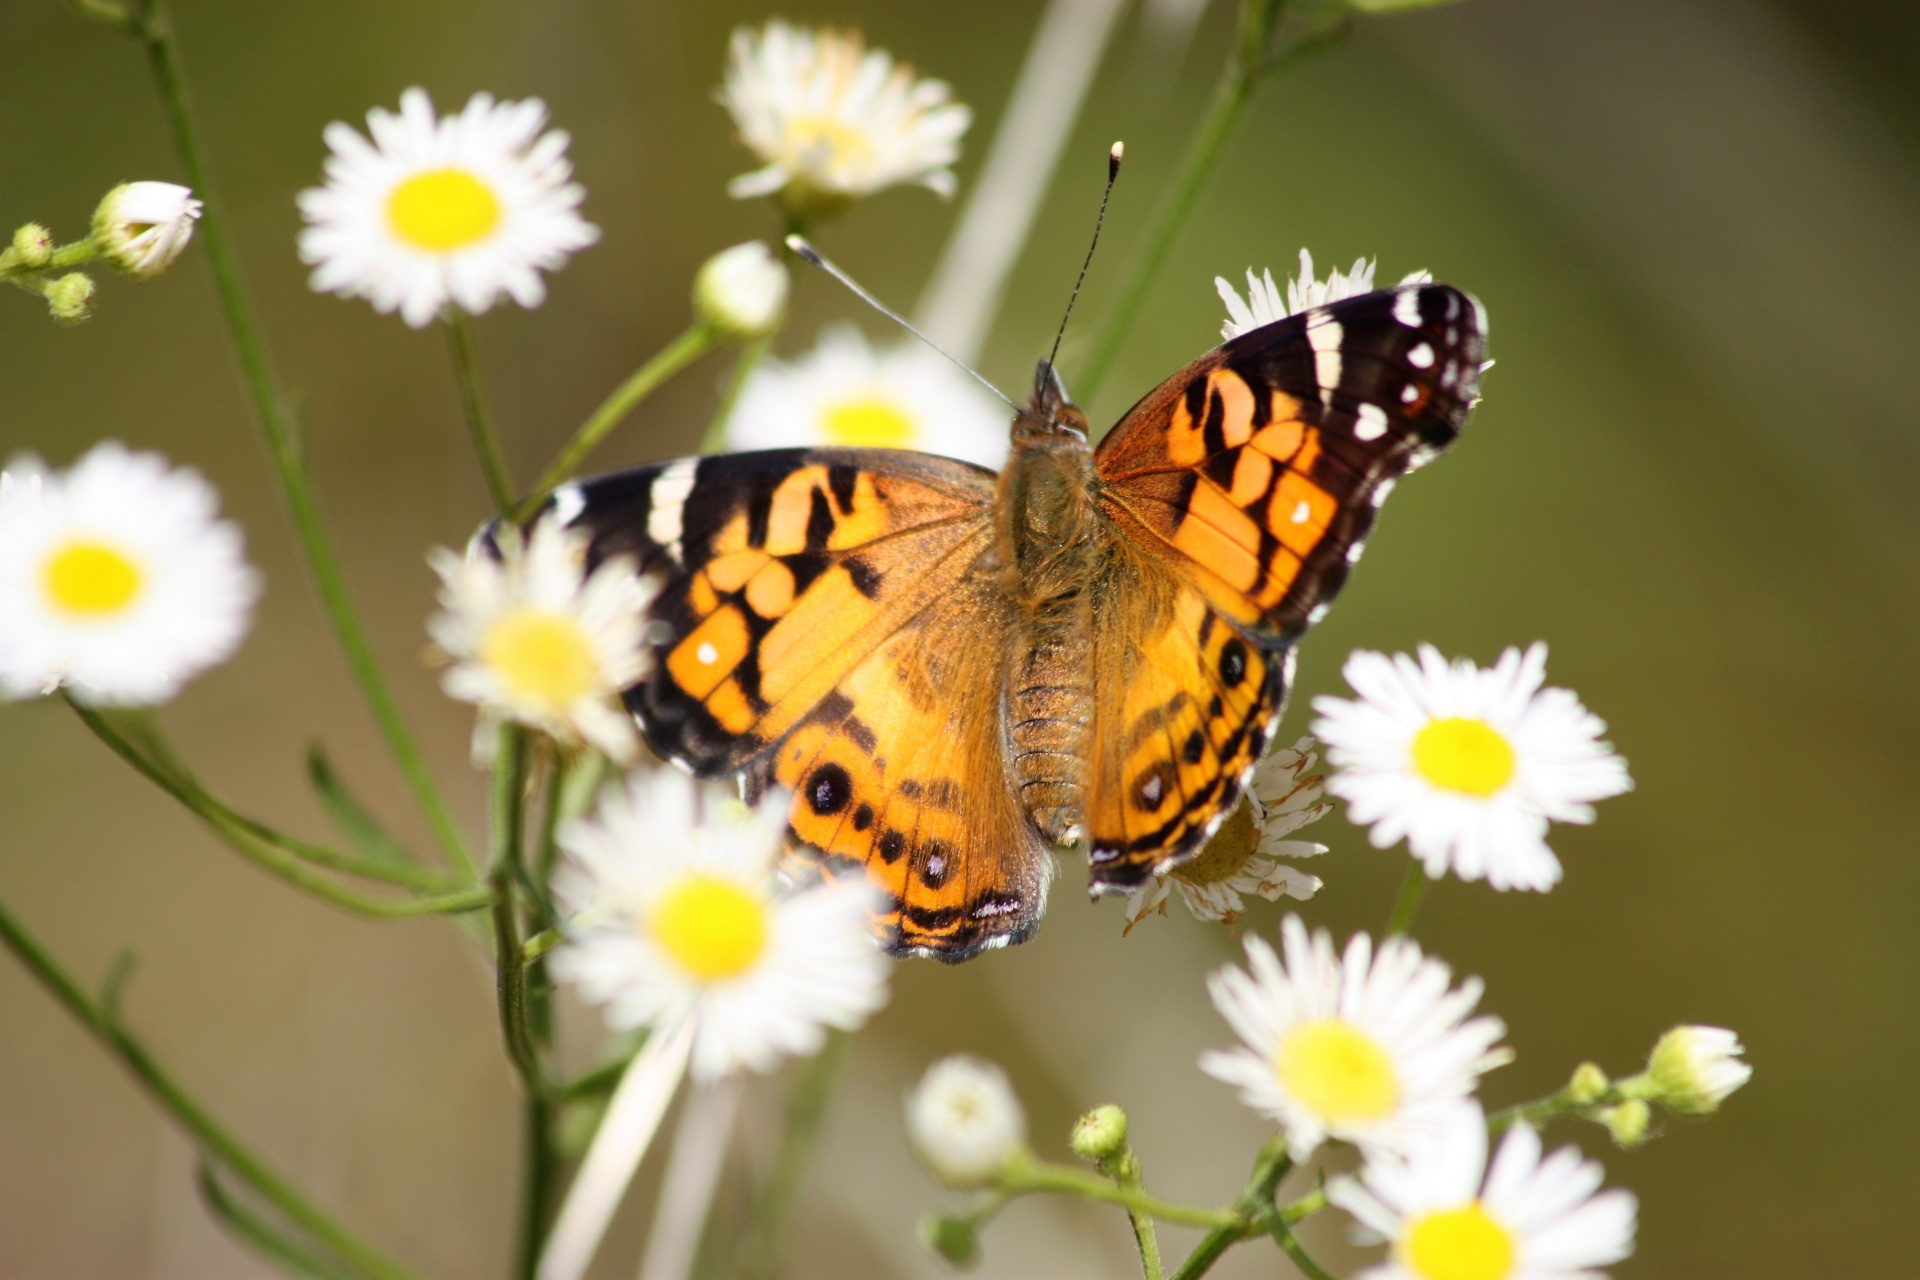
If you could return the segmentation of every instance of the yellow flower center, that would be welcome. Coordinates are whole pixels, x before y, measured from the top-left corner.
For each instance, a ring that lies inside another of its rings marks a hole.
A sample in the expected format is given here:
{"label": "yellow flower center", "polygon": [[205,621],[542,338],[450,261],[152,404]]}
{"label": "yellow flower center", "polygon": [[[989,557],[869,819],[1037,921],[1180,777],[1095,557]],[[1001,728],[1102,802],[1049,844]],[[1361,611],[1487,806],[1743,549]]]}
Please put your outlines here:
{"label": "yellow flower center", "polygon": [[684,970],[703,983],[735,977],[749,970],[763,953],[767,940],[766,908],[760,900],[734,883],[697,873],[688,875],[664,896],[651,913],[647,924],[656,943]]}
{"label": "yellow flower center", "polygon": [[519,608],[504,615],[489,628],[480,646],[480,658],[510,692],[558,711],[569,708],[596,689],[600,670],[590,643],[577,622],[568,616]]}
{"label": "yellow flower center", "polygon": [[1197,886],[1206,886],[1229,880],[1242,871],[1259,844],[1260,834],[1250,806],[1244,799],[1231,813],[1216,833],[1193,859],[1177,868],[1172,874],[1175,878]]}
{"label": "yellow flower center", "polygon": [[395,233],[415,248],[438,254],[470,247],[490,235],[501,221],[502,207],[494,191],[467,170],[451,167],[419,172],[400,183],[390,195],[386,214]]}
{"label": "yellow flower center", "polygon": [[916,433],[913,419],[892,401],[870,395],[839,402],[828,407],[823,415],[827,437],[832,444],[867,447],[903,447],[913,442]]}
{"label": "yellow flower center", "polygon": [[874,153],[872,142],[867,133],[831,116],[808,116],[795,119],[788,124],[787,141],[792,163],[818,172],[864,167],[870,163]]}
{"label": "yellow flower center", "polygon": [[1496,1221],[1476,1201],[1462,1207],[1430,1213],[1418,1218],[1404,1234],[1399,1249],[1404,1265],[1424,1280],[1504,1280],[1512,1273],[1517,1258],[1513,1235]]}
{"label": "yellow flower center", "polygon": [[1400,1088],[1390,1057],[1375,1039],[1346,1021],[1336,1018],[1300,1024],[1284,1038],[1276,1054],[1275,1075],[1293,1097],[1331,1124],[1376,1121],[1389,1114],[1399,1099]]}
{"label": "yellow flower center", "polygon": [[140,593],[143,577],[140,567],[120,550],[103,542],[76,540],[65,545],[48,559],[43,570],[43,589],[54,606],[66,613],[98,618],[123,611]]}
{"label": "yellow flower center", "polygon": [[1505,737],[1482,720],[1452,717],[1431,721],[1415,735],[1412,746],[1413,764],[1422,777],[1437,787],[1484,799],[1495,795],[1513,779],[1516,763],[1515,751]]}

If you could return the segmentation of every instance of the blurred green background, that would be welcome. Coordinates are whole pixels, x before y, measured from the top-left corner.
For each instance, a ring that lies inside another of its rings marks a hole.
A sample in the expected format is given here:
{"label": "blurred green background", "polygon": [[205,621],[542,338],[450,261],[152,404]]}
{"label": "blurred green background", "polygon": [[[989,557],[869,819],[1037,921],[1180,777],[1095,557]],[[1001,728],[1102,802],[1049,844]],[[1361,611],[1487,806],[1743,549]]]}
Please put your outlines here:
{"label": "blurred green background", "polygon": [[[1363,26],[1350,46],[1264,90],[1093,415],[1104,419],[1215,339],[1214,274],[1378,254],[1383,279],[1423,266],[1486,301],[1498,365],[1466,439],[1401,491],[1341,605],[1305,645],[1291,733],[1351,647],[1438,646],[1489,662],[1505,644],[1550,640],[1550,673],[1606,718],[1639,788],[1554,838],[1568,877],[1547,897],[1439,884],[1419,924],[1428,947],[1485,982],[1520,1057],[1485,1086],[1494,1105],[1550,1091],[1585,1057],[1622,1072],[1678,1020],[1738,1028],[1758,1074],[1719,1116],[1620,1154],[1596,1131],[1565,1131],[1642,1197],[1640,1248],[1622,1278],[1913,1276],[1920,1008],[1920,663],[1920,423],[1913,408],[1920,316],[1920,9],[1890,0],[1477,0]],[[448,108],[478,89],[549,102],[605,237],[556,279],[546,307],[485,316],[479,336],[513,464],[529,476],[612,384],[684,325],[690,273],[708,252],[777,229],[766,206],[725,199],[722,182],[752,166],[712,99],[730,26],[771,15],[849,24],[950,83],[980,114],[959,174],[974,176],[1040,10],[1035,0],[672,5],[635,0],[179,0],[177,21],[213,156],[353,587],[440,773],[477,829],[483,787],[465,761],[468,714],[440,696],[420,661],[432,591],[424,549],[461,540],[485,512],[439,337],[305,289],[292,195],[319,177],[322,128],[423,83]],[[437,1276],[502,1276],[509,1251],[518,1120],[483,959],[445,922],[368,924],[296,897],[241,863],[114,760],[57,704],[0,707],[0,894],[89,981],[124,947],[139,953],[130,1019],[216,1112],[364,1233]],[[891,1007],[857,1043],[795,1241],[795,1276],[941,1276],[913,1242],[913,1219],[944,1196],[911,1167],[898,1132],[901,1091],[934,1055],[963,1048],[1001,1059],[1026,1097],[1040,1149],[1061,1157],[1071,1117],[1096,1102],[1125,1104],[1152,1187],[1179,1200],[1225,1200],[1266,1131],[1193,1061],[1228,1035],[1203,998],[1202,975],[1238,950],[1226,932],[1174,913],[1121,940],[1118,904],[1086,905],[1070,866],[1036,942],[959,968],[902,965]],[[298,766],[313,737],[406,833],[416,829],[301,578],[197,253],[154,284],[105,280],[95,320],[62,332],[26,294],[0,293],[0,454],[30,446],[63,465],[102,436],[161,450],[216,480],[270,586],[240,658],[194,684],[165,719],[205,775],[246,807],[312,836],[325,829]],[[194,1196],[191,1151],[11,960],[0,965],[0,1275],[193,1279],[268,1274],[209,1224]],[[1214,0],[1183,48],[1130,13],[1103,64],[983,362],[989,377],[1022,386],[1077,268],[1111,139],[1130,156],[1081,314],[1093,333],[1226,50],[1231,6]],[[71,238],[112,182],[178,176],[137,50],[51,0],[0,2],[0,224],[39,219]],[[1024,1202],[988,1232],[985,1276],[1132,1275],[1125,1221],[1077,1204]],[[914,298],[955,212],[920,190],[882,196],[823,231],[820,243],[885,298]],[[1335,817],[1310,833],[1334,845],[1308,916],[1339,931],[1380,927],[1404,862]],[[722,365],[710,358],[656,397],[595,459],[606,468],[690,449],[709,411]],[[789,351],[834,317],[874,320],[819,276],[801,280]],[[595,1275],[632,1275],[646,1216],[629,1206]],[[1218,1275],[1288,1274],[1274,1252],[1246,1247]],[[1332,1214],[1309,1237],[1343,1267],[1357,1262]],[[774,1090],[750,1110],[748,1148],[768,1147]],[[584,1062],[598,1030],[577,1010],[567,1031]],[[1270,933],[1278,909],[1258,903],[1245,927]]]}

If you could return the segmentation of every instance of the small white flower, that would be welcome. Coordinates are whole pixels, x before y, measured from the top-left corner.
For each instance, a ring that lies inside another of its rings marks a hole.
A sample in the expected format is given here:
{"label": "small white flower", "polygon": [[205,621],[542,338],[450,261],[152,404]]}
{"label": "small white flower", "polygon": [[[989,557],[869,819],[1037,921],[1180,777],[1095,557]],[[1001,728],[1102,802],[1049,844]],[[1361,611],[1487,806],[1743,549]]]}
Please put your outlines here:
{"label": "small white flower", "polygon": [[1568,1146],[1543,1159],[1541,1139],[1531,1127],[1519,1123],[1507,1132],[1488,1170],[1486,1120],[1477,1102],[1451,1106],[1441,1126],[1415,1143],[1403,1157],[1371,1155],[1358,1178],[1338,1177],[1328,1186],[1328,1199],[1392,1243],[1389,1259],[1360,1273],[1361,1280],[1603,1280],[1598,1268],[1623,1260],[1633,1251],[1636,1199],[1624,1189],[1600,1191],[1605,1171]]}
{"label": "small white flower", "polygon": [[757,32],[742,27],[733,33],[725,81],[718,98],[732,115],[743,142],[765,163],[763,168],[734,179],[728,190],[736,199],[781,193],[791,208],[816,206],[820,212],[895,184],[920,184],[949,197],[956,186],[950,169],[972,117],[968,107],[951,101],[947,84],[919,78],[884,51],[867,49],[858,35],[798,28],[776,19]]}
{"label": "small white flower", "polygon": [[727,423],[726,446],[736,450],[825,445],[907,448],[943,455],[997,468],[1007,457],[1011,421],[1005,407],[936,353],[915,343],[877,352],[852,325],[828,327],[813,351],[791,362],[764,361],[748,381]]}
{"label": "small white flower", "polygon": [[1469,1016],[1480,998],[1482,984],[1473,977],[1449,991],[1450,969],[1403,936],[1389,938],[1375,951],[1367,934],[1355,934],[1340,958],[1326,930],[1310,934],[1297,916],[1287,916],[1281,930],[1285,962],[1260,938],[1246,939],[1250,972],[1228,965],[1208,978],[1213,1003],[1245,1043],[1232,1051],[1209,1051],[1199,1060],[1203,1071],[1239,1088],[1246,1104],[1281,1123],[1294,1159],[1302,1159],[1329,1138],[1353,1142],[1368,1150],[1403,1150],[1412,1136],[1432,1127],[1449,1106],[1472,1093],[1480,1074],[1511,1059],[1510,1051],[1494,1047],[1506,1029],[1495,1016]]}
{"label": "small white flower", "polygon": [[1625,763],[1601,738],[1606,726],[1564,688],[1542,688],[1547,647],[1537,643],[1524,652],[1509,647],[1492,669],[1482,670],[1463,658],[1450,665],[1432,646],[1421,646],[1418,659],[1356,650],[1343,670],[1359,701],[1319,696],[1313,728],[1337,770],[1327,788],[1348,803],[1351,820],[1371,827],[1370,842],[1383,849],[1403,839],[1433,877],[1450,870],[1466,881],[1485,879],[1496,889],[1548,890],[1561,878],[1561,865],[1544,841],[1548,821],[1587,823],[1593,820],[1593,802],[1631,789]]}
{"label": "small white flower", "polygon": [[1648,1078],[1654,1090],[1652,1096],[1681,1114],[1706,1114],[1716,1110],[1722,1101],[1752,1078],[1752,1066],[1741,1059],[1744,1049],[1734,1031],[1716,1027],[1685,1025],[1673,1028],[1662,1036],[1649,1057]]}
{"label": "small white flower", "polygon": [[1311,737],[1304,737],[1291,747],[1276,750],[1261,762],[1243,805],[1237,808],[1196,857],[1165,874],[1158,874],[1129,894],[1126,915],[1128,929],[1152,912],[1161,909],[1176,888],[1190,911],[1198,918],[1234,925],[1245,906],[1243,894],[1254,894],[1273,902],[1285,896],[1306,901],[1319,891],[1323,881],[1277,860],[1324,855],[1328,846],[1285,837],[1332,811],[1323,800],[1322,777],[1311,772],[1316,759]]}
{"label": "small white flower", "polygon": [[995,1064],[965,1055],[953,1055],[932,1065],[906,1099],[907,1135],[916,1154],[929,1171],[951,1188],[965,1190],[991,1184],[1023,1150],[1025,1139],[1025,1113],[1004,1072]]}
{"label": "small white flower", "polygon": [[190,188],[166,182],[144,181],[117,186],[104,197],[94,213],[92,234],[103,255],[124,271],[141,278],[154,277],[176,260],[192,238],[194,226],[202,211],[202,202],[193,198]]}
{"label": "small white flower", "polygon": [[[1357,259],[1346,274],[1335,268],[1324,283],[1316,280],[1311,255],[1304,247],[1300,252],[1300,276],[1289,280],[1283,297],[1268,268],[1257,277],[1250,268],[1246,273],[1248,292],[1245,301],[1224,277],[1215,277],[1216,289],[1227,308],[1229,315],[1222,328],[1222,339],[1229,340],[1308,309],[1374,291],[1375,260]],[[1424,283],[1432,279],[1427,271],[1416,271],[1402,278],[1400,285]]]}
{"label": "small white flower", "polygon": [[29,456],[14,459],[0,475],[0,695],[25,698],[66,686],[86,702],[111,705],[152,705],[170,700],[188,678],[230,657],[245,634],[260,582],[245,558],[239,527],[217,518],[218,494],[195,470],[170,468],[164,458],[109,442],[97,445],[62,475]]}
{"label": "small white flower", "polygon": [[738,340],[765,336],[777,329],[785,309],[789,287],[789,273],[780,260],[763,242],[753,241],[734,246],[711,257],[696,275],[694,296],[697,313],[709,325],[727,337]]}
{"label": "small white flower", "polygon": [[598,1006],[615,1029],[649,1027],[662,1036],[691,1025],[694,1079],[706,1082],[742,1069],[767,1072],[783,1058],[818,1052],[828,1027],[853,1030],[885,1002],[890,965],[874,939],[870,922],[879,904],[863,877],[811,882],[797,890],[781,891],[775,872],[787,822],[789,797],[773,792],[751,811],[721,788],[665,769],[633,775],[624,787],[608,791],[593,819],[566,824],[558,838],[569,859],[554,879],[554,892],[569,914],[566,942],[554,953],[554,972]]}
{"label": "small white flower", "polygon": [[618,704],[621,691],[638,683],[651,668],[644,644],[645,612],[656,590],[627,557],[611,557],[586,574],[586,538],[543,518],[525,540],[511,525],[500,528],[491,548],[477,539],[464,556],[438,548],[428,558],[443,584],[439,597],[443,610],[429,621],[429,631],[443,653],[454,661],[442,683],[449,696],[481,706],[483,715],[475,749],[483,751],[486,727],[500,718],[529,726],[566,742],[585,740],[618,762],[631,763],[639,745],[631,716]]}
{"label": "small white flower", "polygon": [[600,232],[577,214],[585,192],[571,181],[565,132],[545,131],[546,107],[538,100],[495,103],[488,94],[475,94],[462,113],[437,120],[427,93],[415,87],[403,93],[398,115],[376,107],[367,114],[371,141],[339,121],[325,129],[327,185],[300,193],[299,206],[308,224],[299,237],[301,260],[316,266],[309,283],[317,291],[367,298],[382,314],[397,311],[415,329],[427,325],[450,303],[473,315],[485,312],[505,292],[524,308],[538,306],[546,294],[540,270],[557,271],[571,254],[595,242]]}

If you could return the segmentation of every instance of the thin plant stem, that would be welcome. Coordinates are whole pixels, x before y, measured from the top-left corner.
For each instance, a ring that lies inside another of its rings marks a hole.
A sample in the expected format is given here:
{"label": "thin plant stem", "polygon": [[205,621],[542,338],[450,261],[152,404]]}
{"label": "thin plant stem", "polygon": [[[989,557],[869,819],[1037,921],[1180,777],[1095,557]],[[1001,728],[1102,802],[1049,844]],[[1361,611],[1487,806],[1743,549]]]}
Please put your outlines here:
{"label": "thin plant stem", "polygon": [[1429,879],[1422,863],[1417,860],[1410,860],[1392,909],[1386,929],[1387,936],[1406,935],[1409,931],[1429,885]]}
{"label": "thin plant stem", "polygon": [[465,419],[494,510],[503,517],[514,509],[514,491],[507,464],[483,392],[472,318],[460,308],[449,306],[443,315],[442,326],[446,333]]}
{"label": "thin plant stem", "polygon": [[317,1243],[372,1280],[416,1280],[417,1274],[354,1236],[308,1200],[221,1125],[173,1079],[121,1023],[111,1002],[92,1000],[0,902],[0,941],[100,1044],[121,1061],[138,1083],[184,1132],[206,1158],[231,1172],[235,1178],[259,1195]]}
{"label": "thin plant stem", "polygon": [[719,343],[719,336],[705,324],[695,324],[646,362],[601,404],[580,428],[540,478],[532,491],[513,513],[515,520],[527,520],[552,491],[568,480],[584,460],[633,409],[663,383]]}
{"label": "thin plant stem", "polygon": [[753,1201],[738,1274],[748,1280],[769,1280],[783,1273],[781,1261],[785,1234],[790,1224],[815,1155],[832,1093],[852,1040],[846,1032],[833,1031],[819,1054],[804,1065],[789,1097],[783,1134],[769,1175]]}
{"label": "thin plant stem", "polygon": [[743,390],[752,375],[771,349],[776,335],[769,335],[749,342],[742,347],[729,374],[719,402],[698,446],[699,452],[705,454],[721,452],[725,446],[726,427]]}
{"label": "thin plant stem", "polygon": [[[1141,1261],[1143,1280],[1163,1280],[1163,1264],[1157,1238],[1157,1232],[1153,1216],[1140,1209],[1129,1207],[1127,1211]],[[1144,1193],[1143,1176],[1138,1159],[1128,1151],[1123,1172],[1115,1179],[1120,1186]]]}
{"label": "thin plant stem", "polygon": [[1194,208],[1224,153],[1225,146],[1260,83],[1279,70],[1327,47],[1347,28],[1343,20],[1310,24],[1303,35],[1280,54],[1272,53],[1273,36],[1288,0],[1242,0],[1235,47],[1217,84],[1207,112],[1191,136],[1183,160],[1132,267],[1083,367],[1070,384],[1082,403],[1090,403],[1105,382]]}
{"label": "thin plant stem", "polygon": [[330,1261],[236,1201],[221,1184],[213,1164],[202,1162],[196,1175],[202,1200],[209,1213],[230,1233],[263,1259],[280,1270],[312,1280],[352,1280],[357,1274]]}
{"label": "thin plant stem", "polygon": [[[451,863],[470,882],[478,874],[458,825],[388,687],[346,586],[345,578],[323,525],[297,433],[279,392],[262,329],[246,291],[221,200],[212,185],[167,12],[160,0],[144,0],[119,23],[142,42],[187,182],[204,204],[196,234],[205,247],[221,309],[306,563],[332,630],[378,729]],[[115,5],[82,5],[82,11],[99,17]]]}
{"label": "thin plant stem", "polygon": [[1238,1230],[1243,1224],[1241,1216],[1234,1211],[1176,1204],[1159,1200],[1136,1189],[1117,1185],[1094,1174],[1070,1167],[1026,1159],[1016,1162],[1003,1176],[996,1189],[1011,1196],[1039,1193],[1064,1193],[1118,1206],[1163,1221],[1190,1227]]}
{"label": "thin plant stem", "polygon": [[1284,1217],[1276,1216],[1271,1220],[1270,1233],[1279,1246],[1309,1280],[1338,1280],[1310,1256],[1294,1234]]}
{"label": "thin plant stem", "polygon": [[1266,1230],[1265,1220],[1271,1213],[1275,1189],[1293,1166],[1283,1138],[1275,1137],[1265,1145],[1257,1157],[1247,1185],[1236,1202],[1235,1208],[1199,1242],[1174,1274],[1172,1280],[1194,1280],[1208,1271],[1229,1248]]}

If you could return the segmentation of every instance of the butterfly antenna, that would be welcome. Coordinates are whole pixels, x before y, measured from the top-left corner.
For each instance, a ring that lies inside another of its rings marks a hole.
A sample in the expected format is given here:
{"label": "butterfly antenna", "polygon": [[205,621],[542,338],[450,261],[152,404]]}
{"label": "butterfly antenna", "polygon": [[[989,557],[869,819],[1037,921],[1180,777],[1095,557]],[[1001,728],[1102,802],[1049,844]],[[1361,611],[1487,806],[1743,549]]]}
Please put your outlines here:
{"label": "butterfly antenna", "polygon": [[1108,176],[1100,205],[1093,236],[1072,292],[1047,361],[1049,368],[1054,366],[1063,338],[1100,237],[1110,196],[1124,157],[1124,142],[1117,141],[1110,147]]}
{"label": "butterfly antenna", "polygon": [[808,241],[797,235],[788,235],[785,242],[788,248],[810,264],[826,272],[874,309],[903,328],[971,377],[1017,412],[1021,409],[1017,403],[970,366],[945,350],[904,318],[881,302],[856,282],[840,268],[822,255]]}

